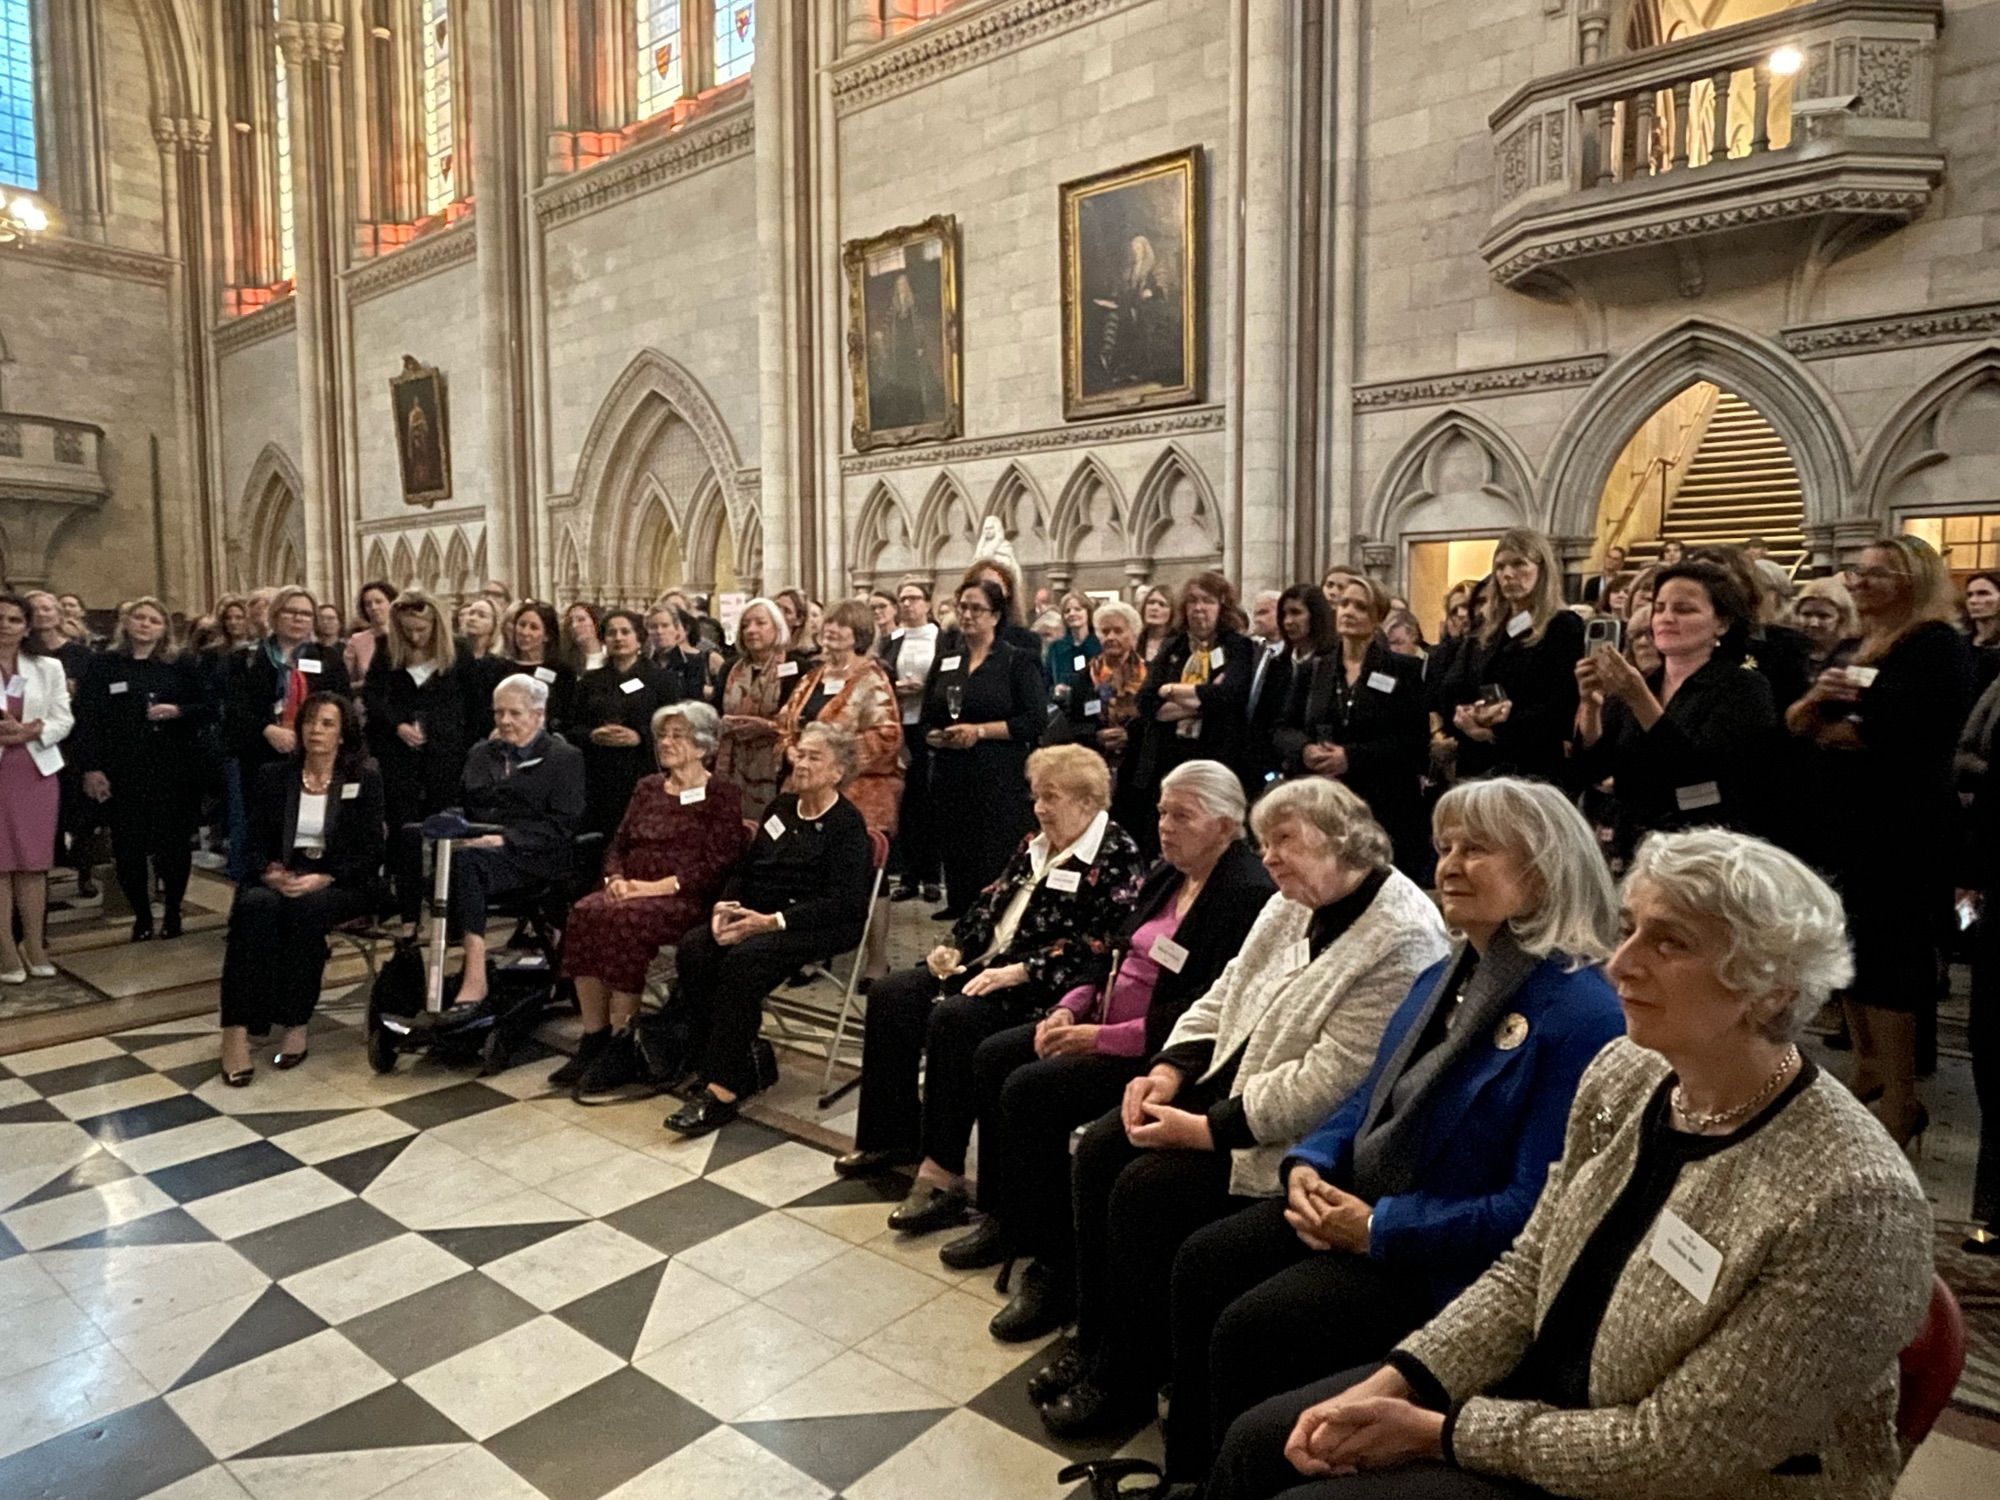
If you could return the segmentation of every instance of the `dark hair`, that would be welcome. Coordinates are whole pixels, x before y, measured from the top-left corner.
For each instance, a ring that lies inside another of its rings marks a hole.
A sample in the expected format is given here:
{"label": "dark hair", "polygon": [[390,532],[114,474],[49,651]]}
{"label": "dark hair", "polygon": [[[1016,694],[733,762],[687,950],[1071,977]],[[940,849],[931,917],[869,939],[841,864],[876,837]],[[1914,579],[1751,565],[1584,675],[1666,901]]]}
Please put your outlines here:
{"label": "dark hair", "polygon": [[1656,608],[1660,592],[1666,583],[1676,580],[1692,581],[1707,594],[1714,612],[1724,623],[1723,635],[1728,635],[1746,629],[1756,622],[1756,611],[1733,572],[1707,560],[1670,565],[1659,569],[1654,578],[1654,599]]}
{"label": "dark hair", "polygon": [[1333,613],[1320,586],[1316,584],[1297,583],[1284,590],[1278,601],[1280,639],[1285,641],[1283,620],[1286,607],[1295,603],[1304,608],[1308,614],[1307,647],[1315,656],[1329,654],[1337,646],[1337,635]]}
{"label": "dark hair", "polygon": [[608,626],[613,620],[622,618],[630,624],[639,642],[640,652],[644,654],[647,635],[645,620],[642,614],[631,609],[621,607],[611,609],[602,613],[598,618],[598,629],[601,642]]}
{"label": "dark hair", "polygon": [[356,593],[355,609],[357,618],[366,621],[365,598],[371,592],[382,592],[388,601],[393,604],[400,592],[395,585],[384,580],[373,580],[362,584]]}
{"label": "dark hair", "polygon": [[514,637],[514,629],[522,615],[532,613],[541,621],[545,634],[544,659],[553,660],[559,657],[563,649],[561,629],[552,605],[544,601],[524,600],[512,607],[513,625],[505,625],[503,647],[510,660],[518,647]]}
{"label": "dark hair", "polygon": [[953,597],[956,601],[966,587],[978,581],[981,575],[989,571],[998,573],[1006,581],[1000,587],[1003,604],[1000,614],[1001,624],[1021,624],[1015,592],[1016,573],[1007,564],[994,557],[984,556],[974,560],[967,568]]}
{"label": "dark hair", "polygon": [[[343,780],[353,780],[368,762],[368,755],[357,710],[349,697],[329,691],[315,691],[300,703],[293,723],[301,729],[321,706],[333,706],[340,716],[341,728],[340,740],[335,757],[336,774]],[[305,754],[304,735],[300,733],[291,758],[294,766],[302,766]]]}
{"label": "dark hair", "polygon": [[1246,627],[1247,621],[1240,606],[1234,584],[1220,571],[1208,570],[1196,574],[1187,580],[1180,593],[1182,629],[1186,630],[1186,598],[1189,590],[1198,589],[1218,601],[1218,631],[1229,630],[1240,632]]}
{"label": "dark hair", "polygon": [[1987,569],[1975,570],[1967,575],[1961,590],[1961,594],[1974,581],[1985,581],[2000,590],[2000,570]]}
{"label": "dark hair", "polygon": [[20,594],[10,591],[0,593],[0,607],[12,605],[21,611],[26,629],[19,647],[20,654],[36,656],[45,655],[35,643],[32,610],[26,598]]}
{"label": "dark hair", "polygon": [[995,616],[996,635],[999,628],[1009,622],[1008,599],[1001,587],[990,579],[970,578],[963,582],[953,596],[954,604],[969,590],[977,590]]}

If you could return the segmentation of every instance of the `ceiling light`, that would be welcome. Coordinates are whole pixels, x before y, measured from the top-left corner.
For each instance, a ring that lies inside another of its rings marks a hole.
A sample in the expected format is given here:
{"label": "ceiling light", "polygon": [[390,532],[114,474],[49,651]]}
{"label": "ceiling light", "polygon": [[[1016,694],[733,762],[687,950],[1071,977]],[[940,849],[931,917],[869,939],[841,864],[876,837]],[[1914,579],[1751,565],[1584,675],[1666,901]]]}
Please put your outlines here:
{"label": "ceiling light", "polygon": [[1803,53],[1795,46],[1787,45],[1779,48],[1769,57],[1768,66],[1773,76],[1789,78],[1800,72],[1804,65],[1805,59]]}

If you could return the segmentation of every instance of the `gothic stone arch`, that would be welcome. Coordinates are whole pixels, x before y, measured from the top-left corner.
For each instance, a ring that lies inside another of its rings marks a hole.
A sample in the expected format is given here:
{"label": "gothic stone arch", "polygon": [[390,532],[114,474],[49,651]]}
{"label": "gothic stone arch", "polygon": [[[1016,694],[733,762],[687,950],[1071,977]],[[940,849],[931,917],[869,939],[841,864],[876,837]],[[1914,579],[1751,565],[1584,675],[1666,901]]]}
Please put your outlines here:
{"label": "gothic stone arch", "polygon": [[242,582],[248,588],[303,581],[306,547],[304,519],[299,497],[304,492],[300,473],[292,459],[273,442],[261,451],[250,472],[239,504]]}
{"label": "gothic stone arch", "polygon": [[1991,508],[1996,492],[1994,473],[2000,465],[2000,342],[1954,361],[1913,395],[1882,426],[1862,467],[1857,495],[1880,527],[1888,525],[1895,510]]}

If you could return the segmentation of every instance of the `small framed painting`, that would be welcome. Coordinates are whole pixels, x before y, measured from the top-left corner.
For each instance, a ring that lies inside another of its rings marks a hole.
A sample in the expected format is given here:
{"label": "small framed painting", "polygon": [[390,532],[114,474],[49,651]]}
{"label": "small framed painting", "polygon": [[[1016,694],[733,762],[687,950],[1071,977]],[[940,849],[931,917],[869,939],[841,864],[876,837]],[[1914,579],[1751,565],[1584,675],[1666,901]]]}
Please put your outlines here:
{"label": "small framed painting", "polygon": [[402,373],[392,378],[390,384],[401,479],[406,504],[427,506],[450,498],[452,493],[446,390],[443,374],[405,354]]}
{"label": "small framed painting", "polygon": [[963,425],[958,285],[958,231],[955,216],[939,216],[843,246],[843,261],[849,284],[848,348],[854,412],[851,439],[857,452],[958,437]]}

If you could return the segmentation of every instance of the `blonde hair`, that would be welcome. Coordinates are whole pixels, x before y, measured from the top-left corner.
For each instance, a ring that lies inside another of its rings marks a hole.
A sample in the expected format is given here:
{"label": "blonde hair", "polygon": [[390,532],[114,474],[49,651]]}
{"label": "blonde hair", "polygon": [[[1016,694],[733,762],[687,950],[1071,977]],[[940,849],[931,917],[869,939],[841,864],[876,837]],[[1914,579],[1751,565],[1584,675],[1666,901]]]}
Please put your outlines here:
{"label": "blonde hair", "polygon": [[1373,871],[1385,870],[1391,865],[1392,847],[1390,839],[1363,800],[1345,784],[1320,776],[1278,784],[1257,802],[1251,813],[1252,828],[1260,841],[1267,839],[1272,829],[1281,822],[1294,821],[1319,832],[1329,852],[1346,865]]}
{"label": "blonde hair", "polygon": [[1539,889],[1531,910],[1509,920],[1509,930],[1523,951],[1539,959],[1562,953],[1576,968],[1607,958],[1617,943],[1617,910],[1614,890],[1593,830],[1573,803],[1551,784],[1506,776],[1461,783],[1441,797],[1433,816],[1434,836],[1442,839],[1447,829],[1461,830],[1477,843],[1510,855],[1530,876]]}
{"label": "blonde hair", "polygon": [[742,621],[752,609],[762,608],[773,628],[775,640],[773,650],[781,655],[788,649],[791,639],[791,630],[783,612],[771,597],[757,596],[746,602],[738,613],[736,625],[739,642]]}
{"label": "blonde hair", "polygon": [[1858,614],[1850,592],[1838,579],[1820,578],[1807,581],[1791,602],[1790,611],[1794,621],[1798,616],[1799,609],[1808,601],[1824,602],[1834,608],[1838,617],[1838,628],[1842,638],[1852,637],[1858,630]]}
{"label": "blonde hair", "polygon": [[1365,591],[1371,616],[1377,627],[1381,628],[1391,612],[1390,596],[1385,588],[1373,578],[1364,574],[1352,574],[1345,577],[1339,588],[1344,592],[1347,587],[1360,587]]}
{"label": "blonde hair", "polygon": [[[404,590],[392,604],[387,635],[388,656],[393,670],[402,670],[415,665],[429,665],[440,673],[449,671],[455,661],[456,647],[452,632],[438,603],[420,590]],[[401,616],[420,612],[429,618],[432,628],[430,642],[421,652],[411,645],[403,633]]]}
{"label": "blonde hair", "polygon": [[1933,621],[1950,622],[1956,618],[1957,607],[1949,571],[1942,557],[1926,540],[1914,535],[1884,536],[1868,544],[1870,549],[1896,552],[1910,588],[1908,607],[1902,619],[1886,629],[1869,629],[1855,660],[1864,664],[1881,660],[1911,631]]}
{"label": "blonde hair", "polygon": [[[457,619],[462,622],[467,613],[477,608],[483,608],[493,621],[493,629],[488,633],[484,645],[475,655],[499,655],[501,646],[500,611],[491,599],[483,595],[477,595],[467,600],[457,608]],[[471,643],[469,633],[466,637],[469,647]],[[391,607],[393,615],[394,601]]]}
{"label": "blonde hair", "polygon": [[1108,810],[1110,791],[1109,769],[1102,757],[1080,745],[1060,745],[1037,749],[1027,760],[1026,773],[1031,787],[1043,785],[1096,811]]}
{"label": "blonde hair", "polygon": [[160,614],[166,629],[153,650],[153,658],[162,661],[172,661],[179,655],[179,649],[174,641],[173,620],[165,605],[155,596],[143,595],[121,604],[110,648],[112,652],[123,655],[133,654],[126,624],[132,612],[140,608],[149,608]]}
{"label": "blonde hair", "polygon": [[1536,564],[1538,577],[1526,606],[1533,624],[1524,638],[1526,645],[1539,644],[1551,620],[1566,608],[1562,593],[1562,568],[1552,543],[1546,535],[1531,528],[1517,527],[1506,531],[1496,544],[1494,552],[1495,572],[1488,618],[1481,630],[1482,638],[1491,643],[1500,637],[1508,620],[1507,604],[1499,586],[1497,573],[1499,557],[1507,553]]}

